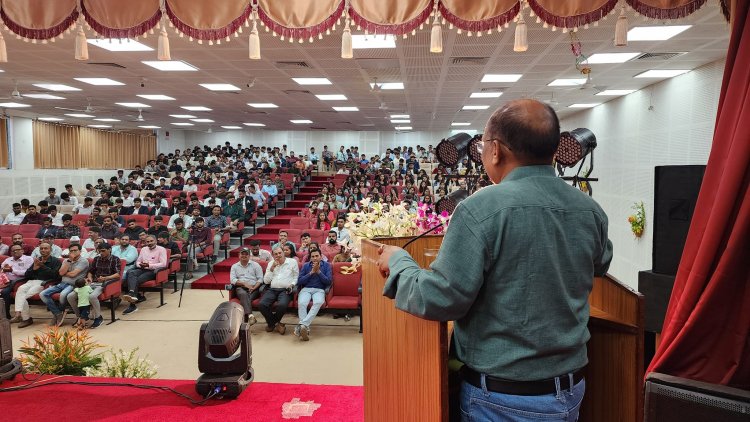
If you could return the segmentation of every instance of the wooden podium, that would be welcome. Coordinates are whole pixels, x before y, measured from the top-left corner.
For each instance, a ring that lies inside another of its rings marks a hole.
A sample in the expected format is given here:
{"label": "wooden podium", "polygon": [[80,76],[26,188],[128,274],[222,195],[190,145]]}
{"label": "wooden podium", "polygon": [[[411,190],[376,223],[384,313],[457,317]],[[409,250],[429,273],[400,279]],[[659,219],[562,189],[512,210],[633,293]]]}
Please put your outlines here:
{"label": "wooden podium", "polygon": [[[382,295],[385,280],[377,269],[378,250],[381,244],[403,246],[410,238],[380,238],[376,241],[362,240],[362,305],[364,362],[365,422],[394,421],[448,421],[448,360],[449,332],[448,323],[424,320],[394,308],[394,302]],[[589,301],[591,308],[589,326],[591,337],[588,343],[589,364],[586,368],[587,390],[581,410],[580,422],[640,422],[643,418],[643,296],[610,277],[595,278]],[[420,266],[427,268],[428,259],[423,252],[427,249],[438,249],[442,241],[442,236],[427,236],[414,242],[406,249]]]}

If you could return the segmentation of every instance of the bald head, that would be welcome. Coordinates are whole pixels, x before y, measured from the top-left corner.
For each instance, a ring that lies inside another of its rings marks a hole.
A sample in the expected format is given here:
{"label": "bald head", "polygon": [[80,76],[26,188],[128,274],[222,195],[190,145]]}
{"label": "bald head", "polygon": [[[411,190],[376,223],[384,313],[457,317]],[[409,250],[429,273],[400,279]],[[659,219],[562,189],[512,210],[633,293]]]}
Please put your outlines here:
{"label": "bald head", "polygon": [[531,99],[522,99],[510,102],[494,112],[487,123],[484,134],[484,139],[497,139],[506,144],[519,161],[526,164],[551,164],[554,155],[558,147],[560,130],[558,117],[553,109],[547,104]]}

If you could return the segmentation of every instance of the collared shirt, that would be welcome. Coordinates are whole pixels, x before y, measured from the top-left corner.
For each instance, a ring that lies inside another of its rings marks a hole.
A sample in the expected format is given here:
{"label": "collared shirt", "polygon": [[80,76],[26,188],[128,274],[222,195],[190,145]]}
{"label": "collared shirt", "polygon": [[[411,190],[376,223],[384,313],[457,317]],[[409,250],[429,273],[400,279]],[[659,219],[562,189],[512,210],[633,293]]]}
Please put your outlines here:
{"label": "collared shirt", "polygon": [[171,216],[167,225],[167,229],[172,229],[176,226],[174,226],[174,221],[178,218],[182,218],[184,222],[184,227],[188,228],[192,225],[193,221],[192,217],[186,214],[184,217],[180,217],[179,214],[175,214]]}
{"label": "collared shirt", "polygon": [[108,228],[106,225],[102,225],[101,228],[100,236],[105,239],[111,240],[115,238],[119,233],[119,229],[118,228],[115,224],[111,224]]}
{"label": "collared shirt", "polygon": [[45,235],[51,234],[53,238],[56,237],[57,229],[57,227],[53,226],[49,226],[51,227],[41,227],[37,233],[36,236],[37,238],[42,239],[46,236]]}
{"label": "collared shirt", "polygon": [[91,215],[92,212],[94,207],[93,204],[91,206],[87,207],[82,204],[80,204],[75,207],[74,208],[74,212],[78,214],[85,215]]}
{"label": "collared shirt", "polygon": [[21,224],[42,224],[44,220],[44,216],[38,212],[34,214],[27,214],[24,218]]}
{"label": "collared shirt", "polygon": [[230,283],[234,285],[238,281],[252,285],[262,282],[264,277],[262,267],[256,262],[251,259],[245,267],[239,262],[233,264],[230,270]]}
{"label": "collared shirt", "polygon": [[52,220],[52,225],[56,227],[61,227],[63,226],[62,217],[64,215],[59,212],[57,212],[55,216],[49,215],[48,215]]}
{"label": "collared shirt", "polygon": [[262,191],[268,193],[271,197],[278,195],[278,190],[276,186],[272,184],[267,184],[263,186]]}
{"label": "collared shirt", "polygon": [[61,282],[67,284],[74,285],[77,280],[85,278],[88,272],[89,264],[88,260],[82,256],[79,256],[75,262],[67,258],[64,262],[68,262],[68,272],[79,271],[77,275],[69,277],[68,275],[62,276]]}
{"label": "collared shirt", "polygon": [[165,248],[157,245],[152,249],[148,247],[143,247],[141,250],[136,263],[137,266],[144,262],[149,264],[148,270],[157,271],[166,268],[168,264],[167,259],[167,253]]}
{"label": "collared shirt", "polygon": [[606,273],[612,258],[612,245],[608,238],[608,219],[602,208],[587,195],[573,188],[555,176],[552,165],[519,167],[510,172],[499,184],[481,189],[457,206],[437,257],[429,270],[422,270],[406,252],[398,251],[389,260],[390,275],[386,282],[384,295],[396,299],[396,307],[424,318],[444,321],[455,320],[454,337],[458,359],[476,371],[509,380],[529,381],[549,378],[577,370],[587,364],[586,343],[590,336],[587,327],[589,316],[588,298],[595,276]]}
{"label": "collared shirt", "polygon": [[274,265],[275,261],[268,262],[264,279],[264,283],[269,284],[271,288],[278,288],[285,289],[294,286],[297,281],[299,273],[299,266],[297,261],[292,258],[285,258],[284,262],[279,266],[276,266],[272,272],[270,268]]}
{"label": "collared shirt", "polygon": [[69,239],[74,236],[80,236],[80,227],[71,223],[67,226],[63,226],[58,228],[56,232],[56,238],[61,239]]}
{"label": "collared shirt", "polygon": [[131,265],[135,262],[138,257],[138,253],[137,249],[133,246],[129,245],[124,248],[120,245],[111,247],[111,254],[118,259],[122,259],[126,261],[126,265]]}
{"label": "collared shirt", "polygon": [[212,215],[204,219],[206,227],[211,228],[218,229],[226,227],[227,225],[226,217],[222,215],[216,216]]}
{"label": "collared shirt", "polygon": [[340,229],[338,227],[334,227],[330,230],[337,232],[337,242],[345,245],[349,243],[350,241],[350,234],[348,230],[349,229],[344,228]]}
{"label": "collared shirt", "polygon": [[[52,243],[51,248],[51,256],[58,258],[61,258],[63,254],[63,250],[57,245]],[[38,246],[32,251],[31,256],[31,258],[40,258],[41,256],[40,249]]]}
{"label": "collared shirt", "polygon": [[3,268],[6,265],[10,265],[12,271],[5,273],[9,280],[13,281],[18,280],[24,278],[25,274],[28,269],[32,267],[33,263],[33,259],[31,256],[23,255],[17,260],[12,257],[9,257],[4,260],[2,264]]}
{"label": "collared shirt", "polygon": [[119,274],[120,268],[120,258],[111,254],[106,258],[100,255],[93,259],[91,266],[89,268],[89,272],[92,276],[94,281],[96,282],[96,278],[100,276],[110,276],[114,274]]}
{"label": "collared shirt", "polygon": [[271,253],[267,250],[263,249],[259,249],[259,252],[257,256],[252,254],[251,250],[250,256],[251,260],[255,261],[256,262],[268,262],[272,260],[273,258]]}
{"label": "collared shirt", "polygon": [[211,237],[211,233],[210,229],[204,226],[203,228],[194,227],[190,234],[191,238],[190,241],[197,245],[202,244],[207,244],[213,240]]}

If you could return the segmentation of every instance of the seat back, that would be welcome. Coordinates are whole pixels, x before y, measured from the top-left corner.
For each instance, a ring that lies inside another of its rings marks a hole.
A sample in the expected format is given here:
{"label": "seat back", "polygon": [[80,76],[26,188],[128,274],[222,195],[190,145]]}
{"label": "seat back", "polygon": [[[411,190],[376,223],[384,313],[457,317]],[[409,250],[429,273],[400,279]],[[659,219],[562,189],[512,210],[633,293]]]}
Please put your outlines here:
{"label": "seat back", "polygon": [[338,262],[333,264],[332,273],[333,284],[332,293],[333,296],[340,296],[359,297],[359,289],[362,273],[358,268],[356,272],[349,274],[342,273],[345,267],[350,268],[353,264],[351,263],[345,263]]}
{"label": "seat back", "polygon": [[310,223],[309,218],[303,217],[294,217],[290,219],[290,226],[293,230],[294,229],[306,230],[310,228],[309,221]]}
{"label": "seat back", "polygon": [[123,216],[123,218],[126,222],[126,223],[131,220],[135,220],[136,224],[136,225],[140,226],[144,228],[147,228],[149,224],[150,216],[142,214],[139,214],[135,215],[129,215]]}
{"label": "seat back", "polygon": [[18,226],[18,233],[21,233],[25,238],[28,237],[35,237],[37,233],[41,227],[41,225],[37,224],[21,224],[23,225]]}

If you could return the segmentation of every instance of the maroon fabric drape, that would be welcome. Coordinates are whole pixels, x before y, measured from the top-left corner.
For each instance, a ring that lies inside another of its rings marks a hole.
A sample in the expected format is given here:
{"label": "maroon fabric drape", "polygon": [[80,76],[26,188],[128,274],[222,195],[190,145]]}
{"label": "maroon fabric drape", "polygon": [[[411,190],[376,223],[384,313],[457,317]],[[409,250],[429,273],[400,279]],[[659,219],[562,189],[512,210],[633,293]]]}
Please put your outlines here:
{"label": "maroon fabric drape", "polygon": [[750,130],[746,127],[750,119],[750,44],[750,22],[746,23],[750,9],[750,0],[738,0],[732,11],[732,31],[723,80],[712,147],[698,200],[676,278],[662,333],[662,341],[647,372],[654,371],[696,380],[750,389]]}

